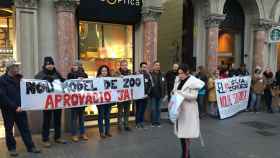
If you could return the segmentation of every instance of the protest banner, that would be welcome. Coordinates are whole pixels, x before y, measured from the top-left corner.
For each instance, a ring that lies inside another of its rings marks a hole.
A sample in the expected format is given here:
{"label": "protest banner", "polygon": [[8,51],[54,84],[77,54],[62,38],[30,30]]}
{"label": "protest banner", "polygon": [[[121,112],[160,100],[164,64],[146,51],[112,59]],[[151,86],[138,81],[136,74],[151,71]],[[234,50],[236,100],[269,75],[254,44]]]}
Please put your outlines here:
{"label": "protest banner", "polygon": [[21,86],[21,104],[22,110],[28,111],[29,110],[43,110],[62,109],[67,108],[80,107],[88,105],[99,105],[111,103],[122,102],[126,101],[139,99],[144,98],[144,84],[143,75],[129,75],[131,76],[119,77],[105,77],[101,78],[79,79],[66,80],[65,82],[61,83],[60,81],[56,80],[51,83],[45,80],[23,79],[20,84]]}
{"label": "protest banner", "polygon": [[237,77],[222,79],[215,80],[215,85],[216,91],[217,101],[220,117],[222,119],[227,118],[232,116],[240,111],[244,110],[247,108],[249,97],[250,91],[251,79],[250,75],[245,77]]}

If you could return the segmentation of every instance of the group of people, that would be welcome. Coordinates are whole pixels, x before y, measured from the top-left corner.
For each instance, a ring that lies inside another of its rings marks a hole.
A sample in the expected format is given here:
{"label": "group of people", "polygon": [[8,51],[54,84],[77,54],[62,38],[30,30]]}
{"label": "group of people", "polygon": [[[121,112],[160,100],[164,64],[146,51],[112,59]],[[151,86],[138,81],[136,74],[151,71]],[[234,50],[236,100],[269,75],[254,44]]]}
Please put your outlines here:
{"label": "group of people", "polygon": [[[184,97],[180,113],[174,127],[175,133],[181,142],[182,150],[182,157],[189,158],[190,154],[190,139],[199,137],[200,133],[199,117],[201,117],[208,112],[210,115],[218,117],[218,112],[215,88],[215,80],[228,77],[239,76],[248,76],[249,74],[244,63],[239,69],[235,69],[233,65],[226,68],[221,66],[218,70],[208,73],[203,66],[199,66],[197,72],[191,71],[188,65],[173,64],[173,69],[164,74],[161,70],[159,61],[155,61],[149,70],[149,65],[145,62],[141,62],[139,71],[134,73],[128,69],[128,64],[126,60],[121,60],[119,69],[113,72],[108,66],[103,65],[98,68],[96,77],[120,77],[135,74],[142,74],[144,78],[144,89],[145,97],[137,100],[117,103],[118,111],[118,130],[132,131],[129,125],[130,106],[133,101],[135,104],[135,122],[136,128],[145,128],[144,123],[144,114],[148,105],[151,111],[151,126],[156,127],[161,127],[160,116],[162,103],[166,95],[169,101],[172,95],[180,95]],[[13,130],[14,124],[16,124],[28,151],[34,153],[39,153],[42,151],[34,146],[28,124],[27,113],[21,110],[20,85],[20,81],[23,77],[19,72],[19,64],[12,60],[6,63],[6,73],[0,77],[0,100],[1,110],[4,122],[6,137],[6,145],[11,156],[17,156],[16,145]],[[251,95],[250,103],[247,109],[258,111],[262,95],[264,94],[268,112],[272,112],[272,97],[275,96],[279,97],[280,92],[279,88],[280,78],[280,71],[276,72],[276,78],[268,67],[264,72],[261,67],[257,66],[252,77]],[[35,79],[45,80],[49,82],[56,80],[63,82],[67,79],[83,79],[88,77],[82,66],[81,62],[77,61],[73,64],[67,78],[63,78],[56,68],[52,57],[45,57],[41,71],[35,75]],[[61,123],[62,109],[56,109],[54,110],[43,110],[42,138],[43,145],[48,148],[52,146],[49,136],[52,123],[54,127],[54,143],[67,144],[66,140],[62,139],[61,132]],[[85,129],[84,120],[85,118],[84,113],[85,107],[70,108],[71,114],[71,127],[72,141],[77,142],[80,140],[87,141],[88,139]],[[97,105],[98,113],[98,123],[100,138],[104,139],[108,137],[112,137],[110,130],[110,115],[113,104]],[[208,106],[206,110],[206,103]]]}
{"label": "group of people", "polygon": [[[13,129],[15,123],[17,126],[28,151],[28,152],[37,153],[41,153],[40,149],[36,148],[33,142],[29,128],[27,116],[26,112],[21,110],[20,81],[23,77],[19,71],[20,64],[13,60],[11,60],[6,62],[6,73],[0,77],[0,102],[2,115],[4,120],[6,144],[10,155],[13,156],[17,156],[16,145]],[[98,68],[96,77],[118,77],[135,74],[143,74],[144,80],[145,98],[141,99],[135,101],[136,112],[135,117],[136,128],[144,128],[144,114],[149,101],[151,108],[151,123],[153,127],[160,127],[160,108],[162,99],[165,95],[165,78],[163,74],[160,70],[160,64],[157,60],[153,64],[152,72],[148,70],[148,65],[145,61],[140,64],[140,71],[133,73],[128,68],[128,64],[126,60],[122,60],[120,63],[120,68],[116,71],[113,72],[108,66],[103,65]],[[43,63],[42,69],[39,73],[35,75],[35,79],[45,80],[51,83],[55,80],[59,80],[63,82],[67,79],[81,79],[88,78],[88,76],[84,70],[81,62],[77,61],[72,65],[71,69],[66,78],[61,75],[55,67],[54,61],[52,57],[45,57]],[[62,109],[56,109],[54,110],[43,110],[42,137],[43,146],[49,149],[52,145],[50,138],[50,131],[51,125],[53,125],[54,131],[54,142],[60,144],[67,144],[66,140],[62,139],[61,132],[61,125]],[[71,127],[72,141],[77,142],[81,140],[85,141],[89,139],[86,134],[84,122],[85,118],[84,113],[85,107],[70,108],[71,113],[70,122]],[[113,104],[108,104],[104,105],[97,105],[98,113],[98,124],[100,136],[103,139],[112,136],[110,132],[110,115]],[[125,101],[127,102],[116,103],[118,108],[118,129],[120,130],[131,131],[128,121],[129,121],[130,107],[132,101]]]}

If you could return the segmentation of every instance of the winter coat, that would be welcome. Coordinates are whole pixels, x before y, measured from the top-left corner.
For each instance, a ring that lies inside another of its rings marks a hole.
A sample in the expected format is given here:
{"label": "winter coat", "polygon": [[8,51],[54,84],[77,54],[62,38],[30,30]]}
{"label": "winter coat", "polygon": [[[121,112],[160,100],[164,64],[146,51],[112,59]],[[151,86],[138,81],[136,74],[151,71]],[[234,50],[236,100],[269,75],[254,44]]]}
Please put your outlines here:
{"label": "winter coat", "polygon": [[165,80],[166,78],[167,93],[170,94],[174,87],[173,88],[175,81],[175,80],[178,74],[177,72],[174,72],[174,70],[171,70],[167,72],[166,75]]}
{"label": "winter coat", "polygon": [[151,72],[153,82],[153,86],[151,92],[151,97],[155,98],[159,98],[157,99],[164,97],[166,93],[166,81],[163,73],[161,72],[157,73],[155,72]]}
{"label": "winter coat", "polygon": [[21,106],[20,87],[20,80],[22,77],[22,75],[17,75],[17,77],[15,78],[13,78],[6,74],[5,74],[0,77],[0,105],[2,110],[11,110],[15,111],[17,108],[17,107]]}
{"label": "winter coat", "polygon": [[57,79],[61,81],[62,83],[65,80],[58,71],[56,71],[55,67],[52,71],[46,70],[48,69],[43,68],[43,70],[39,72],[39,73],[35,75],[35,79],[46,80],[49,82],[52,82]]}
{"label": "winter coat", "polygon": [[215,83],[215,79],[211,77],[209,77],[208,82],[208,88],[207,86],[208,90],[208,101],[211,102],[216,102],[217,101],[216,94]]}
{"label": "winter coat", "polygon": [[180,82],[179,78],[176,78],[173,91],[174,94],[182,95],[184,98],[184,100],[180,107],[180,112],[177,120],[174,126],[175,134],[178,138],[198,138],[200,134],[200,127],[199,116],[198,105],[196,100],[198,95],[198,91],[205,85],[204,82],[198,79],[193,76],[190,76],[188,80],[186,81],[181,90],[177,90],[177,88],[180,83]]}
{"label": "winter coat", "polygon": [[255,74],[252,79],[252,91],[257,94],[263,94],[265,87],[264,80],[262,76]]}
{"label": "winter coat", "polygon": [[144,85],[145,95],[150,95],[151,94],[151,90],[153,85],[152,81],[152,77],[150,73],[141,71],[140,71],[135,74],[142,74],[144,78]]}
{"label": "winter coat", "polygon": [[69,74],[68,72],[67,79],[77,79],[81,77],[82,78],[88,78],[88,75],[82,70],[77,70],[79,71],[74,72],[76,71],[71,71]]}

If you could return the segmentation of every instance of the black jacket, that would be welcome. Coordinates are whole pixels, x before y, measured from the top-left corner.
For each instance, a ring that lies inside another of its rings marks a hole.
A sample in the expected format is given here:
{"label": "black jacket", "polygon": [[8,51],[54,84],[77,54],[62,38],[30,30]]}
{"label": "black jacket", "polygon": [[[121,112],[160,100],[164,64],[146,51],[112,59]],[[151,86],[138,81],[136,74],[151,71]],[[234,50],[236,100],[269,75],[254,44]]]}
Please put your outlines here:
{"label": "black jacket", "polygon": [[0,101],[1,109],[10,110],[14,110],[14,112],[17,108],[17,107],[21,106],[20,87],[20,80],[22,77],[22,75],[18,75],[14,78],[6,74],[5,74],[0,77]]}
{"label": "black jacket", "polygon": [[153,85],[152,81],[152,77],[150,73],[145,72],[141,71],[140,71],[136,74],[142,74],[144,78],[144,85],[145,95],[151,95],[152,85]]}
{"label": "black jacket", "polygon": [[88,78],[88,75],[83,71],[85,70],[80,69],[79,70],[75,72],[73,71],[72,70],[69,74],[68,72],[67,79],[78,79],[80,77],[84,78]]}
{"label": "black jacket", "polygon": [[151,72],[153,82],[153,86],[151,92],[151,97],[157,98],[161,98],[165,96],[166,90],[166,81],[163,73],[161,72],[157,73],[155,72]]}
{"label": "black jacket", "polygon": [[42,72],[41,70],[36,76],[35,74],[35,79],[46,80],[50,82],[52,82],[56,79],[58,79],[62,82],[65,82],[63,81],[65,80],[57,70],[56,72],[56,69],[51,70],[53,71],[46,70],[48,69],[43,68]]}
{"label": "black jacket", "polygon": [[177,72],[174,72],[174,70],[170,70],[172,71],[168,71],[166,74],[166,80],[167,92],[169,96],[172,91],[173,90],[176,77],[178,74]]}

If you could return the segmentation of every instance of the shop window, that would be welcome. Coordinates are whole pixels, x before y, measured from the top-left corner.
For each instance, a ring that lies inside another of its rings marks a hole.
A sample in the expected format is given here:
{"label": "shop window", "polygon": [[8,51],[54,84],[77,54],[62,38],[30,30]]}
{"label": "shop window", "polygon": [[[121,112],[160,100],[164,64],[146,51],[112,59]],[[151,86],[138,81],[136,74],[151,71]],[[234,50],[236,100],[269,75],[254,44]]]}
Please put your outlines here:
{"label": "shop window", "polygon": [[14,31],[13,13],[11,9],[5,8],[0,8],[0,59],[1,63],[0,68],[0,74],[3,74],[5,71],[4,67],[3,62],[4,61],[10,58],[13,58],[14,48]]}
{"label": "shop window", "polygon": [[[87,73],[90,77],[95,77],[97,73],[98,68],[102,65],[107,65],[111,70],[112,75],[117,69],[118,71],[120,60],[127,60],[129,69],[133,69],[133,25],[125,25],[104,23],[84,21],[79,21],[79,59],[83,62],[84,68]],[[86,115],[90,120],[97,114],[97,110],[96,106],[89,105],[85,111]],[[114,105],[111,112],[113,116],[116,116],[117,109]]]}
{"label": "shop window", "polygon": [[[1,8],[1,5],[0,8],[0,75],[1,75],[5,72],[4,61],[10,58],[13,58],[13,56],[14,50],[13,52],[14,46],[14,30],[13,13],[12,9],[8,8]],[[5,132],[3,119],[1,113],[0,116],[0,138],[2,138],[5,136]]]}

